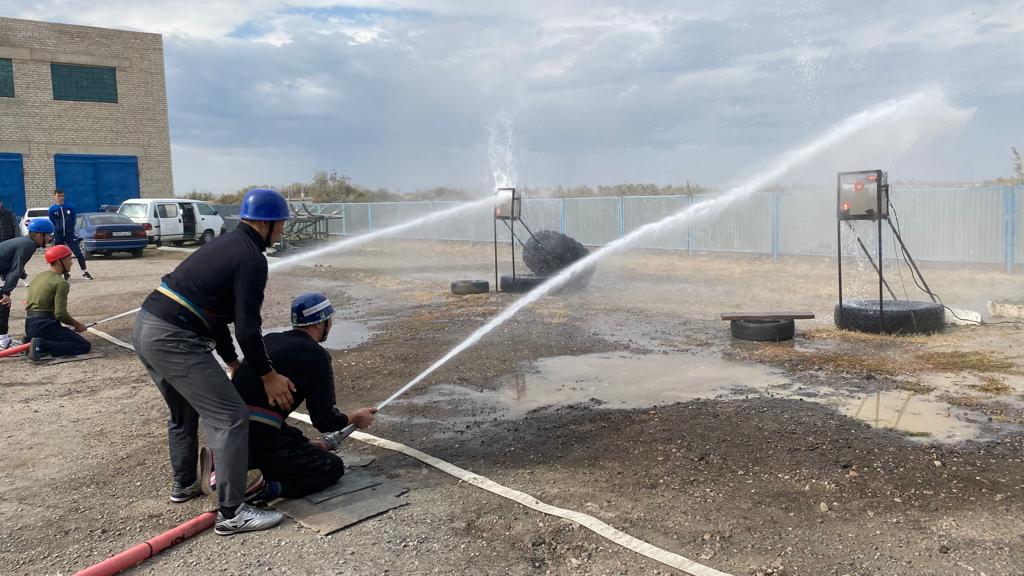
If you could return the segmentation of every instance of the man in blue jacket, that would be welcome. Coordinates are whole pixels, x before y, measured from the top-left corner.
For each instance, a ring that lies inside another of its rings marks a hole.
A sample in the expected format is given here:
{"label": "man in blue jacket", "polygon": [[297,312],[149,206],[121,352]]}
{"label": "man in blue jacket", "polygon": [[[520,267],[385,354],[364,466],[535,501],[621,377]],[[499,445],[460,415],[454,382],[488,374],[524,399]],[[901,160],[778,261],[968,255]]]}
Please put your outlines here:
{"label": "man in blue jacket", "polygon": [[[77,213],[73,205],[65,202],[65,192],[58,187],[53,191],[54,203],[49,209],[48,214],[49,218],[54,227],[53,245],[66,245],[72,250],[86,279],[93,280],[92,276],[87,270],[87,264],[79,245],[79,239],[76,235],[75,228]],[[65,279],[69,278],[70,274],[65,272]]]}

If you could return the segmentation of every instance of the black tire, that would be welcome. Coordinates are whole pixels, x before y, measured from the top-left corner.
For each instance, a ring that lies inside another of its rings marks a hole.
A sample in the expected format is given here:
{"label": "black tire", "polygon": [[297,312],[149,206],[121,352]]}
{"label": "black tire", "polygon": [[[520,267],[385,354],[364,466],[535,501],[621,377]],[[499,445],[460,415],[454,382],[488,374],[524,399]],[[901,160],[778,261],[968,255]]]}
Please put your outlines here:
{"label": "black tire", "polygon": [[215,237],[213,230],[205,230],[199,239],[199,244],[205,244],[213,240]]}
{"label": "black tire", "polygon": [[940,304],[929,302],[898,300],[887,300],[883,302],[882,313],[879,313],[879,302],[875,300],[849,300],[835,306],[834,310],[835,324],[838,328],[871,333],[906,334],[927,334],[944,331],[945,308]]}
{"label": "black tire", "polygon": [[548,278],[532,274],[517,274],[513,280],[512,275],[502,275],[500,278],[499,287],[502,292],[521,293],[528,292],[542,283]]}
{"label": "black tire", "polygon": [[139,248],[140,249],[135,249],[131,251],[132,258],[136,258],[141,257],[144,255],[143,249]]}
{"label": "black tire", "polygon": [[489,281],[473,280],[458,280],[451,283],[451,293],[459,295],[466,295],[488,293],[490,289]]}
{"label": "black tire", "polygon": [[752,319],[750,320],[731,320],[730,325],[731,335],[735,338],[746,340],[766,342],[778,342],[792,340],[795,334],[795,320],[762,320]]}
{"label": "black tire", "polygon": [[[543,277],[554,275],[578,260],[585,257],[589,254],[589,250],[576,240],[566,235],[550,230],[541,230],[529,238],[525,243],[523,249],[523,260],[536,275]],[[565,292],[585,289],[590,282],[595,270],[593,266],[589,266],[568,281],[558,292]]]}

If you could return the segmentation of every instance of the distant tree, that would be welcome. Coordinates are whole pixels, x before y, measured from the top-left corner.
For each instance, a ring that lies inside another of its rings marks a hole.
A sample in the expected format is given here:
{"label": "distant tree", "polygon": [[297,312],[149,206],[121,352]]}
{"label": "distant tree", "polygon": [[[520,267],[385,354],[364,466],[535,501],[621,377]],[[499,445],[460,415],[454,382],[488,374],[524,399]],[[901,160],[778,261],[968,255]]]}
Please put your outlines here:
{"label": "distant tree", "polygon": [[1018,150],[1015,146],[1011,146],[1012,159],[1011,160],[1015,176],[1016,183],[1024,185],[1024,160]]}

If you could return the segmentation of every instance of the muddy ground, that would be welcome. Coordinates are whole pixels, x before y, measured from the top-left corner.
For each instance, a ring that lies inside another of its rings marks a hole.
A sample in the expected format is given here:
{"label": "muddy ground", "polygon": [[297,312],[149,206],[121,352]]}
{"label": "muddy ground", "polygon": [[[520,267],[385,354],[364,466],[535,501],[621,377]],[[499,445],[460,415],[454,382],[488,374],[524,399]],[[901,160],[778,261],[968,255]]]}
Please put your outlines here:
{"label": "muddy ground", "polygon": [[[957,327],[934,337],[880,337],[843,333],[830,328],[836,291],[834,261],[632,251],[603,262],[587,292],[544,299],[490,335],[382,412],[371,433],[399,441],[555,505],[585,512],[647,542],[735,575],[1024,574],[1024,503],[1022,335],[1019,324]],[[90,335],[104,359],[39,368],[18,359],[0,361],[0,515],[0,571],[6,574],[70,574],[213,507],[213,500],[171,505],[163,403],[133,354]],[[131,574],[678,574],[578,527],[464,484],[413,459],[350,440],[344,450],[378,456],[371,468],[409,486],[408,505],[325,538],[289,520],[273,531],[225,538],[206,533],[140,565]],[[289,298],[310,288],[329,293],[355,347],[332,351],[342,408],[378,403],[511,302],[511,295],[452,296],[447,289],[451,279],[493,279],[493,253],[488,245],[390,241],[273,276],[268,291],[265,326],[284,326]],[[73,280],[70,309],[85,322],[133,309],[185,254],[148,250],[145,259],[97,258],[89,264],[96,281]],[[985,300],[1019,298],[1022,278],[991,267],[923,265],[929,284],[951,305],[983,311]],[[733,342],[719,312],[750,309],[811,309],[818,319],[799,322],[797,339],[780,345]],[[851,262],[851,291],[869,295],[872,280]],[[102,326],[110,334],[129,341],[131,321],[125,318]],[[23,315],[16,311],[11,321],[18,335]],[[43,269],[37,256],[30,271]]]}

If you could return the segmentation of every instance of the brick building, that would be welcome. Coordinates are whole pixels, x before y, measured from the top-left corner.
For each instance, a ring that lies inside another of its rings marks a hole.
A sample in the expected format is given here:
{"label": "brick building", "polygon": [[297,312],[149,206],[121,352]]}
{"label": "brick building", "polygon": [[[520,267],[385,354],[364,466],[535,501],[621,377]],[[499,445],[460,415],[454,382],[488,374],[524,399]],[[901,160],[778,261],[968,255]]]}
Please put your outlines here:
{"label": "brick building", "polygon": [[162,36],[154,34],[24,20],[0,17],[0,194],[5,206],[21,215],[26,207],[50,206],[55,185],[65,190],[69,200],[82,212],[96,210],[101,204],[117,204],[129,197],[172,197],[173,189]]}

